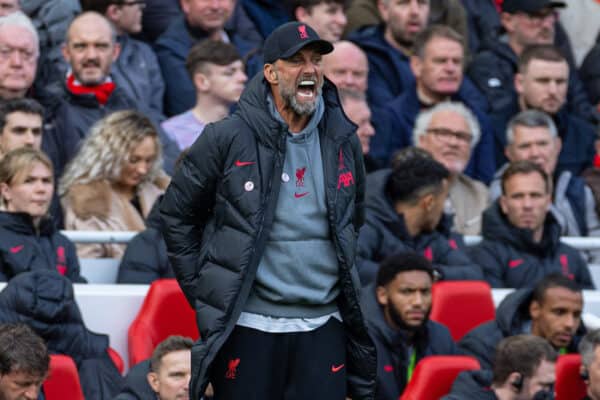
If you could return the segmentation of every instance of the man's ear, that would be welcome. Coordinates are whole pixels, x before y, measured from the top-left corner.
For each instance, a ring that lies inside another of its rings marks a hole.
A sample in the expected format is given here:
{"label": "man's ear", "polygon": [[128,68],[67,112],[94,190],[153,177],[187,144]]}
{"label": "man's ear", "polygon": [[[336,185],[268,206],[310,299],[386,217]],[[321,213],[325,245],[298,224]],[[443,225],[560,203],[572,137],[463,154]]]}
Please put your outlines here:
{"label": "man's ear", "polygon": [[535,320],[539,318],[541,311],[541,306],[539,302],[534,300],[530,303],[529,308],[529,313],[531,317],[532,320]]}
{"label": "man's ear", "polygon": [[121,14],[121,8],[119,5],[115,4],[111,4],[106,8],[105,15],[110,21],[114,21],[118,20]]}
{"label": "man's ear", "polygon": [[114,63],[117,59],[121,51],[121,45],[117,42],[115,41],[113,44],[113,55],[112,60]]}
{"label": "man's ear", "polygon": [[296,20],[300,22],[306,23],[306,18],[310,16],[310,14],[306,8],[299,6],[294,11],[294,15]]}
{"label": "man's ear", "polygon": [[193,76],[193,82],[195,87],[197,91],[208,91],[210,88],[210,81],[206,75],[204,73],[200,72],[196,72]]}
{"label": "man's ear", "polygon": [[386,288],[382,286],[377,286],[376,289],[376,295],[377,301],[380,305],[384,306],[388,304],[388,297]]}
{"label": "man's ear", "polygon": [[524,76],[519,72],[517,72],[514,77],[514,82],[515,90],[516,90],[518,94],[522,94],[524,90],[523,85]]}
{"label": "man's ear", "polygon": [[421,207],[424,212],[429,213],[433,209],[435,197],[433,193],[429,193],[425,195],[419,200],[419,202]]}
{"label": "man's ear", "polygon": [[413,54],[410,58],[410,67],[412,72],[416,79],[418,79],[421,77],[422,65],[421,59],[417,56]]}
{"label": "man's ear", "polygon": [[264,76],[267,81],[271,84],[274,85],[278,84],[278,76],[275,69],[275,66],[272,64],[266,63],[268,64],[264,64],[263,71]]}
{"label": "man's ear", "polygon": [[149,372],[147,375],[147,380],[150,386],[155,393],[159,393],[160,388],[160,384],[157,373],[153,372]]}
{"label": "man's ear", "polygon": [[387,23],[387,22],[389,18],[388,7],[385,0],[377,0],[377,4],[378,10],[384,22]]}
{"label": "man's ear", "polygon": [[10,201],[11,197],[10,188],[5,182],[1,182],[3,183],[0,183],[0,193],[1,197],[7,201]]}
{"label": "man's ear", "polygon": [[507,214],[508,207],[506,203],[507,201],[507,199],[505,195],[503,193],[499,198],[499,204],[503,213],[506,214]]}

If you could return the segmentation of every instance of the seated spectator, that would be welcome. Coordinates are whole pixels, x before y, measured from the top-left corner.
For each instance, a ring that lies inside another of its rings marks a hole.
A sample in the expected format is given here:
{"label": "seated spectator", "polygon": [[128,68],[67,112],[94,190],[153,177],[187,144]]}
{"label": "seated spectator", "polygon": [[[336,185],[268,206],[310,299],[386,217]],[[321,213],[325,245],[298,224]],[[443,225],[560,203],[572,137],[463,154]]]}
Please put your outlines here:
{"label": "seated spectator", "polygon": [[0,325],[0,399],[10,400],[15,399],[25,399],[32,400],[41,398],[41,387],[49,372],[50,358],[44,341],[26,325],[20,324],[16,325],[10,324]]}
{"label": "seated spectator", "polygon": [[367,88],[368,64],[367,58],[365,52],[355,44],[348,41],[342,40],[334,43],[334,51],[328,54],[323,57],[323,71],[325,76],[335,84],[338,89],[346,89],[366,93]]}
{"label": "seated spectator", "polygon": [[[193,0],[180,0],[184,16],[174,20],[164,33],[155,41],[155,49],[166,85],[164,109],[167,116],[180,114],[192,108],[195,104],[196,92],[193,84],[186,71],[186,59],[189,52],[195,43],[205,39],[218,40],[232,43],[244,58],[252,51],[256,51],[257,44],[248,42],[245,38],[235,32],[225,30],[225,24],[234,10],[234,0],[225,0],[214,3],[206,3]],[[251,57],[246,66],[247,75],[252,76],[258,71],[257,57]],[[262,72],[262,62],[259,68]]]}
{"label": "seated spectator", "polygon": [[152,48],[147,44],[135,39],[130,36],[142,32],[142,16],[145,5],[144,1],[126,0],[81,0],[83,11],[94,11],[103,15],[110,21],[117,35],[117,42],[120,48],[119,54],[111,68],[111,74],[116,85],[124,90],[130,98],[136,102],[138,108],[146,111],[159,118],[163,113],[163,105],[164,85],[159,64]]}
{"label": "seated spectator", "polygon": [[567,277],[557,274],[550,274],[536,284],[534,288],[521,289],[508,294],[496,309],[496,319],[480,325],[467,333],[459,343],[459,347],[468,355],[474,356],[479,360],[482,369],[492,369],[494,364],[494,350],[500,341],[504,338],[524,333],[529,333],[546,339],[560,354],[571,353],[576,353],[579,342],[586,332],[586,328],[581,320],[581,315],[583,308],[583,296],[582,291],[578,284]]}
{"label": "seated spectator", "polygon": [[[368,75],[368,101],[371,108],[385,107],[388,103],[401,94],[414,80],[409,65],[409,58],[411,54],[411,48],[417,35],[427,27],[430,10],[430,1],[400,1],[382,0],[377,2],[377,8],[384,23],[373,26],[366,26],[362,29],[349,35],[349,39],[358,45],[367,54],[369,66]],[[361,7],[357,3],[354,7]]]}
{"label": "seated spectator", "polygon": [[493,114],[491,118],[495,132],[495,145],[497,168],[501,167],[506,161],[504,150],[506,146],[506,128],[510,119],[520,111],[534,109],[542,111],[551,116],[557,127],[562,146],[555,173],[560,174],[563,170],[567,170],[578,176],[586,167],[592,164],[594,151],[593,144],[596,134],[594,126],[572,114],[566,107],[566,97],[568,82],[569,66],[563,55],[554,47],[550,45],[529,46],[522,54],[519,60],[519,72],[514,76],[515,88],[518,96],[505,108]]}
{"label": "seated spectator", "polygon": [[0,281],[6,281],[23,272],[37,270],[48,270],[55,271],[75,282],[86,282],[80,275],[80,268],[74,244],[57,230],[49,217],[48,212],[54,191],[54,182],[52,164],[44,154],[37,150],[26,148],[20,148],[6,154],[0,162],[0,198],[1,202],[0,221]]}
{"label": "seated spectator", "polygon": [[485,114],[487,104],[468,81],[463,79],[464,47],[462,37],[448,26],[434,25],[421,32],[415,41],[410,63],[410,67],[415,78],[415,83],[406,88],[403,93],[387,105],[386,110],[391,123],[387,132],[380,128],[380,122],[375,119],[374,124],[377,134],[373,140],[373,148],[384,163],[395,150],[412,145],[412,134],[416,117],[420,111],[444,101],[452,101],[461,102],[475,114],[478,120],[481,133],[479,141],[473,150],[470,160],[465,170],[465,174],[486,183],[490,182],[496,169],[493,160],[493,131]]}
{"label": "seated spectator", "polygon": [[187,337],[177,336],[170,336],[155,347],[150,359],[141,362],[132,367],[125,379],[125,384],[120,394],[116,396],[114,400],[144,400],[148,399],[167,400],[187,399],[189,395],[188,388],[191,375],[191,350],[194,342]]}
{"label": "seated spectator", "polygon": [[412,253],[397,253],[383,260],[378,270],[376,282],[363,289],[361,299],[369,333],[377,348],[377,393],[375,398],[379,400],[393,400],[398,399],[411,379],[416,364],[424,357],[432,355],[450,355],[459,354],[459,351],[446,327],[429,319],[432,302],[431,289],[434,279],[434,269],[430,262],[420,255]]}
{"label": "seated spectator", "polygon": [[0,46],[3,50],[0,59],[0,99],[4,100],[24,97],[33,84],[36,73],[39,50],[38,34],[30,19],[23,12],[18,11],[2,17],[0,17]]}
{"label": "seated spectator", "polygon": [[207,124],[220,120],[228,115],[233,105],[238,101],[247,80],[243,63],[239,54],[233,45],[219,41],[203,40],[193,46],[188,55],[186,63],[186,68],[196,90],[196,103],[194,107],[163,122],[161,126],[169,137],[177,144],[180,151],[191,146],[200,135]]}
{"label": "seated spectator", "polygon": [[[555,125],[551,118],[543,112],[536,110],[527,110],[521,112],[511,119],[507,128],[507,143],[505,154],[510,162],[528,160],[537,164],[543,169],[553,182],[550,211],[561,227],[561,236],[600,236],[600,223],[596,209],[597,205],[592,191],[581,177],[575,176],[570,171],[564,171],[557,175],[555,171],[558,158],[561,148],[561,142]],[[507,164],[496,173],[494,181],[490,184],[490,193],[492,200],[499,198],[502,192],[500,180]],[[587,253],[591,258],[591,262],[597,261],[600,255],[592,251]]]}
{"label": "seated spectator", "polygon": [[81,311],[75,299],[73,285],[67,278],[48,270],[39,270],[20,274],[9,281],[0,293],[0,324],[8,323],[13,324],[20,323],[27,324],[45,341],[50,353],[68,355],[73,359],[77,367],[84,399],[112,400],[118,393],[123,383],[123,379],[108,353],[109,345],[109,336],[89,331],[83,320]]}
{"label": "seated spectator", "polygon": [[452,387],[451,393],[441,399],[443,400],[549,400],[554,399],[553,388],[555,381],[555,365],[558,355],[556,351],[546,340],[534,335],[522,334],[508,337],[502,340],[495,351],[495,360],[492,371],[486,370],[465,371],[459,374]]}
{"label": "seated spectator", "polygon": [[560,241],[561,228],[552,213],[548,212],[551,204],[550,182],[546,173],[539,165],[529,161],[517,161],[509,165],[503,173],[501,181],[502,195],[484,212],[482,230],[483,240],[471,249],[471,258],[482,267],[486,281],[494,288],[513,288],[532,287],[545,276],[553,272],[559,272],[571,279],[584,288],[594,288],[587,265],[578,251]]}
{"label": "seated spectator", "polygon": [[[73,230],[122,231],[142,231],[145,227],[145,219],[159,195],[163,193],[168,183],[161,171],[161,151],[156,130],[148,118],[134,111],[120,111],[109,115],[96,123],[76,156],[68,166],[59,184],[59,192],[65,213],[65,228]],[[105,257],[120,259],[126,246],[115,244],[82,244],[77,246],[79,257],[94,258]]]}
{"label": "seated spectator", "polygon": [[600,400],[600,352],[598,351],[600,348],[600,328],[587,333],[583,338],[579,344],[579,352],[581,356],[581,364],[580,375],[587,387],[587,396],[583,400]]}
{"label": "seated spectator", "polygon": [[[524,50],[529,46],[536,45],[552,46],[555,42],[556,34],[557,8],[566,7],[566,2],[546,0],[541,1],[521,0],[505,0],[502,5],[502,10],[500,21],[505,34],[499,38],[490,37],[488,41],[482,44],[482,49],[469,64],[468,75],[487,98],[493,113],[504,109],[512,103],[516,94],[514,76],[518,71],[518,61]],[[567,106],[570,112],[589,120],[596,120],[593,110],[577,74],[575,64],[567,65],[571,72],[565,77],[568,82]]]}
{"label": "seated spectator", "polygon": [[347,2],[346,0],[287,0],[291,12],[297,21],[304,23],[312,27],[316,31],[320,38],[328,41],[334,43],[340,40],[344,31],[347,21],[344,7]]}
{"label": "seated spectator", "polygon": [[450,171],[449,192],[445,207],[445,212],[453,217],[453,230],[465,235],[479,235],[481,230],[481,214],[488,205],[488,192],[486,186],[480,182],[470,178],[463,173],[470,159],[472,149],[478,144],[481,133],[477,119],[462,103],[450,102],[442,102],[427,110],[421,111],[417,117],[413,131],[413,143],[418,147],[427,151]]}
{"label": "seated spectator", "polygon": [[453,280],[482,279],[482,272],[457,245],[456,238],[450,236],[450,219],[443,216],[443,210],[448,191],[449,172],[443,165],[436,161],[425,151],[414,148],[403,150],[397,157],[392,170],[387,169],[375,172],[367,177],[368,190],[365,198],[366,216],[365,224],[360,231],[357,250],[357,265],[362,285],[368,285],[374,281],[381,261],[391,255],[400,251],[408,251],[423,255],[432,263],[440,279]]}
{"label": "seated spectator", "polygon": [[370,121],[371,117],[371,113],[364,92],[360,92],[344,89],[337,89],[344,112],[351,121],[357,125],[356,133],[360,141],[365,163],[365,168],[368,173],[378,168],[376,164],[369,154],[370,142],[371,138],[375,133]]}
{"label": "seated spectator", "polygon": [[0,159],[5,154],[17,148],[24,147],[32,148],[41,150],[44,111],[41,105],[36,101],[32,99],[22,98],[18,98],[0,102]]}
{"label": "seated spectator", "polygon": [[20,10],[20,7],[19,0],[2,0],[0,3],[0,16],[5,16]]}

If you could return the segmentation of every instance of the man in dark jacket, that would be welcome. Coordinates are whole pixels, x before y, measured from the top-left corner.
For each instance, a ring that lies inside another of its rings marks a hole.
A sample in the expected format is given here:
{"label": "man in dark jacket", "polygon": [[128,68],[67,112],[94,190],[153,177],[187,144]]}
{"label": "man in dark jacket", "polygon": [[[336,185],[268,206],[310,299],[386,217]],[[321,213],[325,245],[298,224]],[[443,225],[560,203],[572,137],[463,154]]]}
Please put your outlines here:
{"label": "man in dark jacket", "polygon": [[[207,126],[182,162],[161,203],[165,239],[173,268],[185,295],[196,311],[201,340],[195,344],[192,353],[192,375],[190,397],[199,398],[210,378],[218,398],[227,399],[251,396],[264,399],[282,399],[284,390],[297,394],[289,398],[344,398],[348,386],[348,397],[373,400],[376,370],[375,349],[367,333],[358,298],[358,278],[354,264],[356,237],[363,220],[364,170],[361,147],[355,132],[356,128],[343,114],[334,86],[323,78],[321,56],[333,50],[330,43],[319,39],[314,30],[305,24],[290,22],[279,27],[264,42],[265,63],[263,74],[255,76],[242,94],[237,111],[229,118]],[[324,375],[306,371],[328,371]]]}
{"label": "man in dark jacket", "polygon": [[567,169],[574,175],[579,175],[586,167],[592,164],[596,131],[593,125],[570,112],[567,107],[566,100],[569,67],[563,55],[554,47],[550,45],[538,45],[528,47],[522,54],[519,60],[519,71],[514,78],[517,95],[507,106],[496,112],[490,118],[493,124],[497,167],[500,168],[506,160],[504,150],[507,144],[506,135],[508,121],[519,112],[529,109],[536,109],[546,113],[552,117],[557,127],[559,136],[562,142],[562,147],[556,169],[556,175]]}
{"label": "man in dark jacket", "polygon": [[448,280],[477,280],[483,278],[480,267],[472,262],[458,245],[463,241],[460,235],[450,235],[451,218],[443,216],[444,205],[448,192],[449,171],[424,151],[410,147],[399,154],[392,170],[381,170],[369,175],[367,179],[366,222],[360,232],[358,243],[358,269],[363,286],[375,281],[380,262],[389,256],[399,251],[410,251],[424,256],[432,262],[439,277]]}
{"label": "man in dark jacket", "polygon": [[547,174],[539,165],[529,161],[518,161],[508,166],[501,177],[502,196],[484,212],[482,229],[483,241],[471,249],[471,258],[482,267],[485,278],[492,287],[507,288],[532,287],[546,275],[553,272],[559,272],[571,279],[584,288],[593,288],[590,272],[580,253],[575,249],[560,242],[561,228],[549,210],[551,202],[550,184]]}
{"label": "man in dark jacket", "polygon": [[10,400],[15,399],[44,399],[39,390],[49,371],[50,358],[44,341],[26,325],[20,324],[6,324],[0,326],[0,399]]}
{"label": "man in dark jacket", "polygon": [[536,400],[553,399],[553,388],[555,380],[555,365],[558,354],[546,340],[533,335],[522,334],[503,339],[496,350],[493,371],[485,370],[466,371],[459,374],[453,385],[451,393],[442,399],[446,400]]}
{"label": "man in dark jacket", "polygon": [[[196,91],[186,69],[186,58],[193,45],[201,40],[208,39],[229,41],[235,46],[240,54],[245,57],[256,50],[260,43],[253,43],[235,32],[226,30],[224,25],[233,12],[235,1],[227,0],[199,5],[195,5],[193,0],[182,0],[181,4],[184,15],[175,19],[166,30],[155,42],[155,48],[165,84],[164,112],[168,116],[180,114],[192,108],[196,101]],[[246,63],[246,71],[249,78],[260,70],[256,57],[252,57]]]}
{"label": "man in dark jacket", "polygon": [[[387,105],[381,119],[373,121],[377,133],[372,144],[374,155],[385,155],[388,159],[395,150],[411,145],[415,120],[420,110],[429,108],[444,101],[450,100],[462,103],[476,115],[480,126],[481,133],[479,141],[472,151],[471,157],[465,170],[466,174],[485,183],[490,181],[496,168],[493,158],[493,131],[486,115],[487,103],[469,81],[463,79],[464,46],[462,37],[448,26],[434,25],[421,32],[414,44],[414,52],[410,59],[410,67],[415,78],[415,83],[406,88],[403,93]],[[385,127],[385,117],[390,120],[387,131]],[[380,160],[385,164],[387,159]]]}
{"label": "man in dark jacket", "polygon": [[[529,0],[505,0],[502,6],[503,10],[500,20],[503,28],[506,33],[505,37],[489,37],[482,45],[482,49],[474,58],[469,66],[468,75],[485,95],[490,105],[491,110],[495,112],[504,108],[511,103],[516,95],[514,83],[514,76],[517,72],[518,66],[518,60],[525,48],[532,45],[551,45],[555,43],[556,9],[566,5],[564,1],[544,0],[539,1]],[[571,72],[568,76],[568,84],[569,88],[567,104],[570,111],[585,119],[596,120],[595,114],[582,84],[577,74],[575,65],[570,65]]]}
{"label": "man in dark jacket", "polygon": [[504,338],[524,333],[529,333],[544,338],[561,354],[577,352],[577,347],[586,330],[581,318],[583,307],[583,295],[579,286],[571,280],[559,274],[551,274],[546,277],[532,289],[520,289],[506,296],[496,310],[496,319],[485,323],[475,328],[465,335],[459,343],[459,347],[468,355],[476,357],[479,361],[482,369],[491,369],[494,364],[493,356],[497,345]]}
{"label": "man in dark jacket", "polygon": [[377,400],[395,400],[399,398],[411,378],[417,363],[424,357],[431,355],[452,355],[460,353],[447,328],[443,325],[429,320],[429,315],[431,308],[431,289],[434,278],[434,269],[430,262],[420,255],[412,253],[397,253],[382,261],[377,274],[377,280],[362,290],[361,303],[365,311],[370,336],[375,343],[377,351]]}

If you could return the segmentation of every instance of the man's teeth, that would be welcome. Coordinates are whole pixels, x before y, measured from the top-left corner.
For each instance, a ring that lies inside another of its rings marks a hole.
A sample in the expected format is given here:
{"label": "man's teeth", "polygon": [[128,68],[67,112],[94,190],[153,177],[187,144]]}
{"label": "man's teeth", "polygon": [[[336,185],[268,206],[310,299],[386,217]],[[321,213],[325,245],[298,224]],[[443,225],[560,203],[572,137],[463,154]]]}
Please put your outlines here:
{"label": "man's teeth", "polygon": [[299,86],[314,86],[315,84],[315,82],[311,80],[304,80],[299,83]]}

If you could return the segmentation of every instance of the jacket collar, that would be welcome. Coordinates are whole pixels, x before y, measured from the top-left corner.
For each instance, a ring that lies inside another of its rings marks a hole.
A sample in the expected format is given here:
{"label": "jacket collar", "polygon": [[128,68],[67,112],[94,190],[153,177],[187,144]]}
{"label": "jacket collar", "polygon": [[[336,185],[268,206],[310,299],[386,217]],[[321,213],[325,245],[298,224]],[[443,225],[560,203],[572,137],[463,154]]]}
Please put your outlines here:
{"label": "jacket collar", "polygon": [[30,215],[25,213],[0,211],[0,226],[17,233],[27,235],[37,236],[38,234],[42,236],[51,236],[56,230],[50,218],[45,217],[40,221],[39,232],[35,227],[32,219]]}

